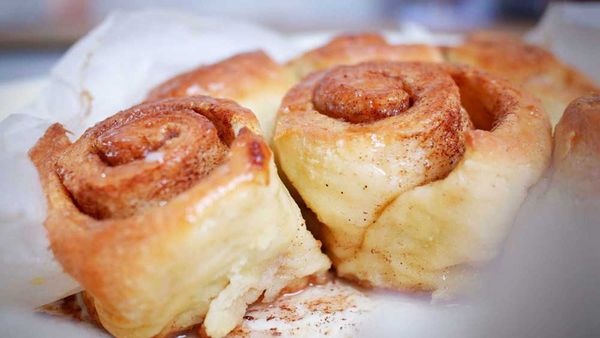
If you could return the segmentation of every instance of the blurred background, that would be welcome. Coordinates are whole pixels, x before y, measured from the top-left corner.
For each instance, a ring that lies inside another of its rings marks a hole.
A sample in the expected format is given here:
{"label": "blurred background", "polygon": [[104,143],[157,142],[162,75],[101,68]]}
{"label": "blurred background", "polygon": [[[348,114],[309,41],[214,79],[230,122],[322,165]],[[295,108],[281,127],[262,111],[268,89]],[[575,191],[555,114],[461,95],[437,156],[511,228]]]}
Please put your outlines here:
{"label": "blurred background", "polygon": [[496,29],[512,31],[518,33],[525,32],[535,24],[548,4],[548,0],[430,0],[426,1],[408,0],[294,0],[283,1],[275,0],[255,1],[235,0],[228,1],[212,0],[0,0],[0,82],[43,76],[71,44],[86,33],[112,11],[162,7],[183,9],[205,15],[230,17],[253,21],[286,33],[333,30],[346,31],[392,29],[403,23],[410,22],[418,23],[434,31],[460,32],[475,29]]}

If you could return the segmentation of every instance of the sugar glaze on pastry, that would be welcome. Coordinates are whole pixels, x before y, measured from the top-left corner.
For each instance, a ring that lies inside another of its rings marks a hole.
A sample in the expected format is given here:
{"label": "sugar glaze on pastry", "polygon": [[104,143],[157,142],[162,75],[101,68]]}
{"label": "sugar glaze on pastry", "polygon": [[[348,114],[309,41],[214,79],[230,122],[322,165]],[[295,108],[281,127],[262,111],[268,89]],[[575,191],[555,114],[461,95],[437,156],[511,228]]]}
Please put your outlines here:
{"label": "sugar glaze on pastry", "polygon": [[241,322],[247,305],[260,298],[266,302],[273,300],[284,288],[306,283],[308,276],[322,273],[329,268],[329,260],[320,252],[320,245],[306,229],[298,208],[277,176],[271,152],[259,132],[257,120],[251,112],[228,100],[197,96],[192,98],[170,99],[141,104],[119,113],[90,128],[74,143],[70,142],[63,127],[58,124],[52,125],[29,153],[38,170],[48,203],[48,213],[45,225],[54,255],[68,273],[76,279],[85,290],[102,326],[117,337],[144,337],[165,336],[202,322],[206,333],[212,337],[224,336]]}

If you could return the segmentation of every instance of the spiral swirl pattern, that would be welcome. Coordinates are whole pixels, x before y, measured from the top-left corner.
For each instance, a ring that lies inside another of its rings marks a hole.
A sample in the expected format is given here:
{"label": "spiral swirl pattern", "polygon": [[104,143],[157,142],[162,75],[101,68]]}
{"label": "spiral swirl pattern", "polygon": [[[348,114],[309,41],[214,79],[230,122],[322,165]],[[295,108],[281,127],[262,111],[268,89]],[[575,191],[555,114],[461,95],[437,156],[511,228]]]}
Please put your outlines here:
{"label": "spiral swirl pattern", "polygon": [[316,109],[326,115],[354,123],[371,122],[387,117],[398,115],[408,109],[411,100],[410,96],[405,90],[400,74],[392,72],[385,64],[368,64],[361,67],[340,67],[327,73],[316,86],[313,99],[313,103]]}
{"label": "spiral swirl pattern", "polygon": [[548,119],[534,100],[501,80],[467,67],[430,63],[367,62],[351,66],[340,66],[310,75],[289,91],[280,108],[274,141],[279,161],[285,174],[317,219],[316,232],[324,242],[339,275],[367,285],[400,289],[439,290],[462,279],[461,275],[472,267],[492,257],[528,187],[538,179],[547,164],[550,151],[550,137]]}
{"label": "spiral swirl pattern", "polygon": [[71,146],[67,148],[57,161],[57,172],[66,188],[70,192],[79,208],[98,219],[127,217],[141,209],[160,205],[187,189],[209,173],[222,162],[234,137],[234,131],[231,126],[233,115],[251,117],[248,112],[230,102],[203,97],[169,100],[139,105],[121,112],[89,129]]}

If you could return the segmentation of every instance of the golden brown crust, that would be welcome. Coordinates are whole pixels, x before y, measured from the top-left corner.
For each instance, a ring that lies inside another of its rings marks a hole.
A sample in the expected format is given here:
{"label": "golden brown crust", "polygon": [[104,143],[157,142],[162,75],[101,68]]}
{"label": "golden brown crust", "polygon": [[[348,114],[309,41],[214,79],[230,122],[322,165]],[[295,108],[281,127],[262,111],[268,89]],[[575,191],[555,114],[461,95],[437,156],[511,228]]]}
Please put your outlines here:
{"label": "golden brown crust", "polygon": [[[135,337],[163,336],[199,323],[206,316],[207,332],[214,336],[223,336],[241,320],[246,305],[254,301],[264,292],[266,300],[271,300],[288,284],[328,268],[328,260],[320,253],[319,246],[304,228],[298,211],[277,177],[271,152],[258,132],[258,124],[251,112],[228,100],[198,96],[189,98],[170,99],[142,104],[120,113],[92,127],[73,145],[66,136],[66,130],[59,124],[52,125],[29,153],[38,171],[49,204],[45,224],[52,251],[67,273],[74,277],[91,297],[100,322],[112,335]],[[149,158],[139,158],[149,144],[152,151],[164,151],[163,166],[159,169],[145,163]],[[169,189],[162,197],[162,203],[139,205],[148,198],[147,188],[155,185]],[[227,152],[216,161],[193,160],[194,167],[186,160],[215,150]],[[171,184],[183,177],[187,184],[184,189],[175,189]],[[144,177],[145,186],[121,177]],[[97,142],[104,142],[109,151],[100,156]],[[81,194],[90,196],[85,202],[103,206],[88,205],[82,209]],[[203,131],[205,144],[194,147]],[[96,212],[104,208],[110,211],[98,218]],[[160,142],[156,149],[151,142],[157,138]],[[162,143],[165,131],[171,137]],[[111,190],[112,195],[104,194],[102,189]],[[130,209],[124,214],[119,207]],[[103,187],[104,180],[112,183]],[[98,177],[101,170],[107,175]],[[102,156],[111,158],[109,163]]]}
{"label": "golden brown crust", "polygon": [[315,71],[325,69],[337,65],[351,65],[368,61],[427,61],[438,62],[443,60],[442,54],[438,48],[426,45],[418,44],[390,45],[381,35],[370,33],[364,34],[342,35],[334,38],[328,43],[323,46],[307,52],[289,62],[288,65],[293,70],[299,79]]}
{"label": "golden brown crust", "polygon": [[545,109],[550,115],[553,124],[557,123],[567,104],[575,98],[588,93],[599,92],[599,88],[594,83],[581,73],[557,59],[553,54],[540,47],[528,44],[512,36],[489,33],[469,35],[464,44],[458,46],[445,48],[444,53],[447,61],[479,67],[495,75],[503,77],[542,100]]}
{"label": "golden brown crust", "polygon": [[147,100],[151,101],[164,98],[203,95],[226,98],[238,101],[249,95],[253,95],[257,86],[261,86],[266,82],[277,81],[283,68],[262,51],[255,51],[235,55],[217,63],[209,65],[204,65],[170,79],[154,88],[148,95]]}
{"label": "golden brown crust", "polygon": [[252,110],[257,116],[266,139],[270,140],[272,129],[277,108],[284,93],[292,85],[292,76],[288,69],[277,63],[262,51],[255,51],[235,55],[222,61],[208,65],[204,65],[170,79],[154,88],[148,95],[147,100],[151,101],[164,98],[203,95],[234,100],[239,104]]}
{"label": "golden brown crust", "polygon": [[[550,153],[550,127],[546,115],[534,99],[514,88],[505,81],[473,68],[448,64],[372,62],[353,66],[346,66],[312,74],[289,91],[281,106],[274,140],[276,152],[283,171],[309,208],[316,213],[320,224],[317,230],[333,260],[338,274],[366,285],[407,290],[438,290],[461,279],[471,268],[493,257],[530,185],[536,182],[548,164]],[[334,81],[315,102],[323,81],[330,82],[333,76]],[[386,77],[384,82],[372,81],[373,77]],[[362,96],[366,102],[354,104]],[[399,105],[394,108],[390,98]],[[384,114],[392,109],[396,114]],[[408,95],[408,105],[403,97]]]}

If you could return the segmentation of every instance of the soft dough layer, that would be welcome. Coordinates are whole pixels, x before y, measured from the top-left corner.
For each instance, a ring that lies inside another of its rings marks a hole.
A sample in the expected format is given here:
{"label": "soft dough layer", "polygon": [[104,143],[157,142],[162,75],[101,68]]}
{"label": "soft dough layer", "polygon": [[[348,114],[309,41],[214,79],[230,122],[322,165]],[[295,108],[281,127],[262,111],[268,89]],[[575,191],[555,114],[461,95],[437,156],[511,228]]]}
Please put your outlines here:
{"label": "soft dough layer", "polygon": [[600,89],[588,78],[573,68],[557,59],[553,54],[539,47],[528,44],[514,37],[498,34],[489,34],[480,33],[469,36],[464,44],[444,49],[447,61],[475,66],[491,73],[507,79],[517,86],[522,86],[522,88],[541,100],[543,107],[549,115],[553,126],[558,122],[569,102],[582,95],[593,93],[600,93]]}
{"label": "soft dough layer", "polygon": [[148,101],[172,97],[183,97],[201,95],[230,99],[251,110],[255,113],[260,123],[265,139],[271,141],[277,109],[287,90],[293,85],[294,77],[290,71],[273,60],[263,51],[256,51],[238,54],[219,62],[209,65],[204,65],[179,75],[161,84],[152,90],[148,96]]}
{"label": "soft dough layer", "polygon": [[[311,75],[289,91],[280,108],[274,141],[279,161],[286,176],[321,223],[317,230],[340,276],[351,278],[367,285],[399,289],[438,290],[462,278],[461,273],[490,259],[494,256],[530,186],[537,181],[548,164],[551,148],[550,124],[545,113],[534,100],[501,80],[470,68],[429,63],[405,63],[374,62],[350,66],[342,66]],[[361,110],[353,102],[364,100]]]}
{"label": "soft dough layer", "polygon": [[[320,245],[306,229],[298,208],[277,176],[271,152],[258,132],[258,124],[252,113],[231,101],[199,96],[192,98],[166,100],[139,105],[119,113],[91,128],[72,145],[61,125],[53,125],[29,153],[38,170],[48,200],[48,215],[45,224],[53,252],[66,271],[76,279],[91,297],[100,322],[110,333],[118,337],[143,337],[164,336],[204,321],[205,332],[212,337],[223,337],[240,322],[247,306],[263,295],[262,301],[271,301],[287,286],[296,286],[309,276],[326,271],[331,263],[320,251]],[[86,188],[121,195],[116,208],[96,208],[101,214],[89,215],[79,208],[80,201],[91,202],[79,196]],[[199,140],[192,133],[210,135],[197,153],[193,143]],[[205,156],[212,148],[216,155],[225,148],[225,156]],[[107,153],[96,145],[107,140]],[[73,194],[70,188],[78,184],[79,194]],[[189,122],[196,116],[201,116],[198,123]],[[186,184],[171,185],[178,179]],[[65,184],[64,177],[69,177],[70,185]],[[65,176],[65,167],[71,172]]]}

